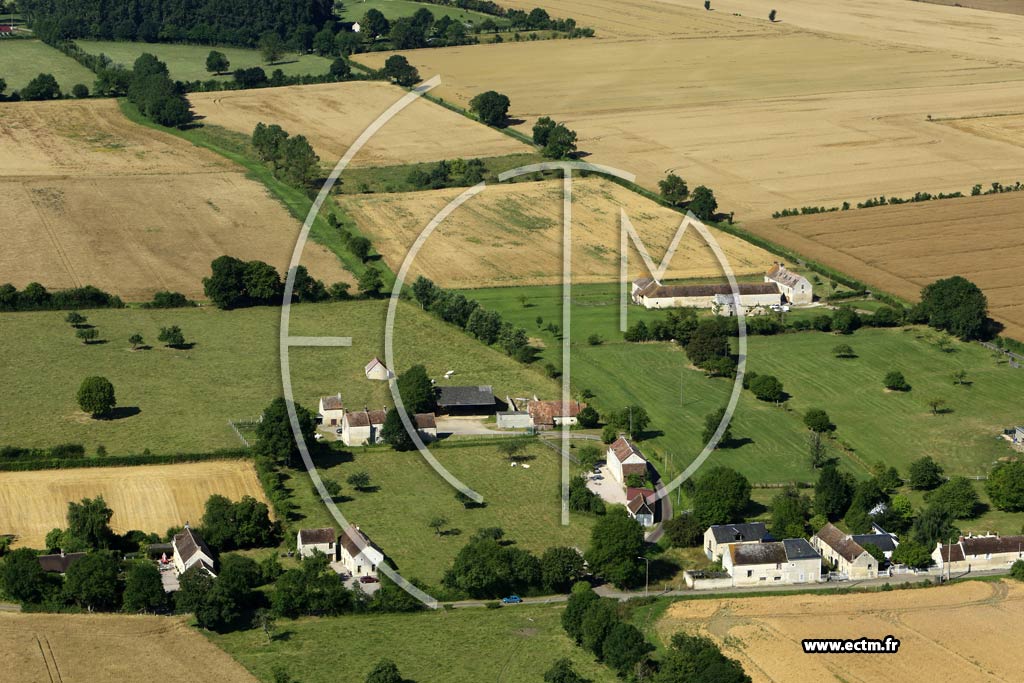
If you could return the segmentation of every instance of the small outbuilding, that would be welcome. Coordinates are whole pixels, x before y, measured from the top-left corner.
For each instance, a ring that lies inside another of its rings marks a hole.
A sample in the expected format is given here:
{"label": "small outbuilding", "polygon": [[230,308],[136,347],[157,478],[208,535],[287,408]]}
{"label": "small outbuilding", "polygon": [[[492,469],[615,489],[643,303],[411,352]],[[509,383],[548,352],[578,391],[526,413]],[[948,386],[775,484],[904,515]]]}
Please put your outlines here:
{"label": "small outbuilding", "polygon": [[587,407],[587,404],[574,400],[566,402],[558,400],[540,400],[536,398],[527,402],[527,410],[532,420],[532,424],[536,429],[545,430],[564,425],[576,425],[578,421],[578,415],[582,409]]}
{"label": "small outbuilding", "polygon": [[367,379],[384,381],[392,379],[395,377],[394,373],[384,365],[384,364],[379,358],[375,357],[364,367],[364,373]]}
{"label": "small outbuilding", "polygon": [[37,557],[40,566],[44,572],[51,573],[65,574],[70,566],[87,555],[85,552],[66,553],[62,551],[54,554],[41,555]]}
{"label": "small outbuilding", "polygon": [[333,527],[312,529],[301,529],[297,534],[297,551],[300,557],[308,557],[319,551],[332,560],[336,557],[337,549],[337,535]]}
{"label": "small outbuilding", "polygon": [[438,435],[435,413],[421,413],[413,415],[413,420],[420,437],[423,441],[435,440]]}
{"label": "small outbuilding", "polygon": [[630,516],[638,521],[643,527],[650,527],[655,525],[654,505],[648,501],[654,496],[654,491],[650,489],[646,488],[627,487],[626,492],[627,503],[626,504],[627,510]]}

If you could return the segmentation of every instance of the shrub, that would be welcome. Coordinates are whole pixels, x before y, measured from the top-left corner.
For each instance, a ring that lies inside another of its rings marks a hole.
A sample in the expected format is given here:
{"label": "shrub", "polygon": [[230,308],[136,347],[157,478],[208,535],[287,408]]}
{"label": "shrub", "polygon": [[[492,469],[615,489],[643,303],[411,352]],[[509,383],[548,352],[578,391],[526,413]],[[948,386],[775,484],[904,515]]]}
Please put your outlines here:
{"label": "shrub", "polygon": [[912,388],[904,376],[900,371],[893,370],[887,373],[883,381],[885,388],[894,391],[907,392]]}
{"label": "shrub", "polygon": [[78,391],[77,398],[78,405],[84,412],[88,413],[93,417],[98,417],[109,413],[116,405],[115,391],[111,382],[104,377],[96,376],[91,376],[84,379]]}

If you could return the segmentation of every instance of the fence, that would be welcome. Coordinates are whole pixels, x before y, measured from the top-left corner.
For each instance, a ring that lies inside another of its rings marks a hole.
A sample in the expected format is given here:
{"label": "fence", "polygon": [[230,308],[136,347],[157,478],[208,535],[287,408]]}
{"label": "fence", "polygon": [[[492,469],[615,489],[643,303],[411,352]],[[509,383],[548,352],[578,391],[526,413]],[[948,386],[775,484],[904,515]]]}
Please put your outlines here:
{"label": "fence", "polygon": [[251,444],[241,432],[238,428],[239,425],[246,427],[255,427],[262,419],[258,417],[259,418],[236,420],[229,419],[227,422],[236,435],[246,448],[251,447]]}
{"label": "fence", "polygon": [[979,342],[982,346],[988,349],[1005,355],[1008,357],[1010,367],[1017,368],[1021,368],[1024,363],[1024,356],[999,347],[992,343],[988,342]]}

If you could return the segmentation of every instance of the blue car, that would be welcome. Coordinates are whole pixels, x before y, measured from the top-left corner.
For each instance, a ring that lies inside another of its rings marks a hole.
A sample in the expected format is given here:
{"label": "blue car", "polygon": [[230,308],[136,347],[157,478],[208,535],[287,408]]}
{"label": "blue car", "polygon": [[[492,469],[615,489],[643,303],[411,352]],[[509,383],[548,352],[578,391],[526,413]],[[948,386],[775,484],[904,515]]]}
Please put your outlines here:
{"label": "blue car", "polygon": [[517,595],[513,595],[502,598],[502,603],[507,604],[517,604],[522,603],[522,598]]}

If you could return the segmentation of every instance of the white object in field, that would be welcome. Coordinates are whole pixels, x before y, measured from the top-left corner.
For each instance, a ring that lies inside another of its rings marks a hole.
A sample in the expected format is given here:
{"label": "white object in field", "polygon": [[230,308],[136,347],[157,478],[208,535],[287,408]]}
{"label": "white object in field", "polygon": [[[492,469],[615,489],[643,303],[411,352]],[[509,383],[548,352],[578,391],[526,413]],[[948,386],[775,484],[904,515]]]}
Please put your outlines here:
{"label": "white object in field", "polygon": [[528,464],[524,464],[521,466],[525,469],[529,469],[530,467],[530,465]]}
{"label": "white object in field", "polygon": [[352,31],[356,33],[360,32],[361,28],[360,24],[357,22],[352,25]]}

